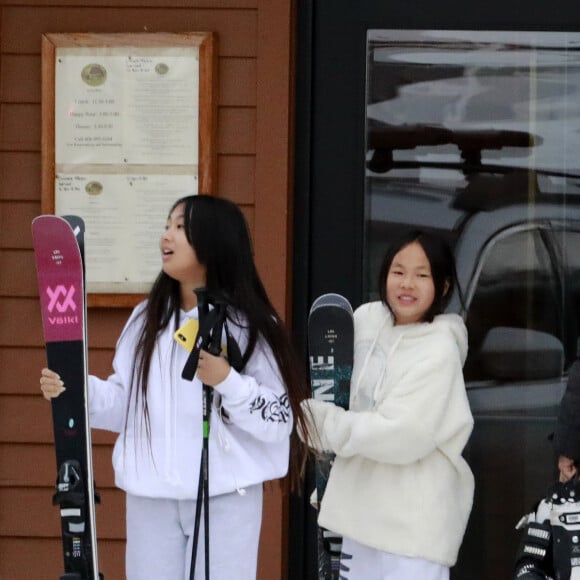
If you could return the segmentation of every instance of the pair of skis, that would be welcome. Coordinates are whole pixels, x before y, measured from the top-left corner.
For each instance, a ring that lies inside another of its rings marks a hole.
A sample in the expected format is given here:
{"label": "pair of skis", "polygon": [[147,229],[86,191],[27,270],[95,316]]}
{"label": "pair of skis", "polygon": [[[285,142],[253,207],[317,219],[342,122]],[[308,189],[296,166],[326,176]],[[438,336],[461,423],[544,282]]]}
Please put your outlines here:
{"label": "pair of skis", "polygon": [[61,217],[45,215],[34,219],[32,225],[33,243],[36,262],[39,292],[48,367],[59,374],[67,389],[60,396],[51,400],[57,472],[56,491],[52,503],[60,506],[61,530],[64,564],[64,573],[59,580],[102,580],[103,576],[99,573],[96,534],[95,501],[99,501],[94,489],[90,428],[87,405],[87,374],[86,297],[83,260],[84,238],[84,222],[76,216]]}
{"label": "pair of skis", "polygon": [[[315,300],[311,306],[308,323],[308,341],[311,388],[313,399],[331,402],[348,409],[350,390],[350,380],[352,372],[354,335],[353,324],[353,310],[347,299],[337,294],[324,294]],[[331,531],[317,527],[317,563],[319,580],[338,580],[340,576],[340,559],[342,538]],[[334,456],[327,454],[315,462],[316,504],[320,504],[325,490]]]}

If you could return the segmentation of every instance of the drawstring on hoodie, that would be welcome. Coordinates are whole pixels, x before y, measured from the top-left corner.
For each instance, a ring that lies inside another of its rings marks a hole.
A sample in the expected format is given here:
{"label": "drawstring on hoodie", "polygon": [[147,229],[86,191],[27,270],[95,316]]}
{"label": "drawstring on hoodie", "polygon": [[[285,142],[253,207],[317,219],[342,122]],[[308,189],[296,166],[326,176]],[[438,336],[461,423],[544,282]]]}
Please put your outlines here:
{"label": "drawstring on hoodie", "polygon": [[[385,313],[383,320],[377,331],[369,348],[365,356],[362,367],[358,374],[357,381],[355,387],[355,399],[357,399],[360,393],[360,384],[365,372],[367,366],[378,342],[380,336],[390,318],[388,313]],[[397,347],[403,335],[399,334],[394,342],[389,349],[386,357],[385,362],[379,377],[374,386],[372,392],[373,402],[378,400],[378,395],[383,383],[384,378],[387,371],[388,361]]]}
{"label": "drawstring on hoodie", "polygon": [[177,436],[178,390],[177,386],[179,383],[178,370],[174,360],[176,352],[172,348],[171,357],[171,361],[168,366],[170,370],[169,375],[169,385],[164,389],[165,439],[165,477],[167,482],[176,485],[182,485],[183,482],[178,472],[175,468],[177,461]]}

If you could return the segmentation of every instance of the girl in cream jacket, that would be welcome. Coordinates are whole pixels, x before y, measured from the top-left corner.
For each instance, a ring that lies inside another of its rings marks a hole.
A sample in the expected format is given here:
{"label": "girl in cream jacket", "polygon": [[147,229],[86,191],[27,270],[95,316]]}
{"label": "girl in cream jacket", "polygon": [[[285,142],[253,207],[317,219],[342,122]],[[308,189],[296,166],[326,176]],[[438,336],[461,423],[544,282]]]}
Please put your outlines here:
{"label": "girl in cream jacket", "polygon": [[336,456],[320,509],[319,525],[343,536],[340,576],[350,580],[398,579],[446,580],[456,560],[472,505],[474,480],[462,453],[472,430],[473,422],[466,395],[462,372],[467,350],[467,333],[462,319],[456,314],[441,314],[454,288],[456,277],[451,251],[440,239],[414,231],[396,244],[385,255],[380,277],[381,301],[362,305],[355,313],[355,357],[351,388],[350,410],[346,411],[332,404],[310,399],[302,404],[311,416],[310,445],[320,450],[332,451]]}

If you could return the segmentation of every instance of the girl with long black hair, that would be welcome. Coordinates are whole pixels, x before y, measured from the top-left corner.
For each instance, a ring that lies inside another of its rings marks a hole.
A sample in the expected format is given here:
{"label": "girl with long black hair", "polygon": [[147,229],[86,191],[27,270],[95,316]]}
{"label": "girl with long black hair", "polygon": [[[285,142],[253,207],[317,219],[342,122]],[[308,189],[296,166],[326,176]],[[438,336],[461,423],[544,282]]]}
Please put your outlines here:
{"label": "girl with long black hair", "polygon": [[[309,395],[301,363],[294,350],[284,325],[272,306],[255,267],[247,224],[238,206],[226,200],[204,195],[194,195],[178,200],[171,209],[161,241],[162,269],[146,301],[135,308],[118,342],[113,363],[114,372],[107,380],[89,377],[89,399],[91,426],[120,433],[112,453],[117,485],[127,492],[127,539],[126,568],[128,580],[172,580],[189,577],[202,441],[202,383],[214,388],[209,434],[210,558],[212,580],[251,580],[255,579],[262,508],[262,482],[286,476],[289,464],[292,483],[298,484],[308,451],[295,435],[296,428],[307,430],[299,402]],[[174,340],[174,333],[191,319],[198,319],[196,288],[204,287],[208,295],[227,304],[226,333],[238,344],[241,355],[235,370],[225,356],[215,356],[202,349],[193,383],[183,379],[180,374],[190,354]],[[46,399],[58,396],[66,387],[54,372],[43,368],[40,385]],[[203,578],[204,562],[202,541],[196,560],[196,578]]]}

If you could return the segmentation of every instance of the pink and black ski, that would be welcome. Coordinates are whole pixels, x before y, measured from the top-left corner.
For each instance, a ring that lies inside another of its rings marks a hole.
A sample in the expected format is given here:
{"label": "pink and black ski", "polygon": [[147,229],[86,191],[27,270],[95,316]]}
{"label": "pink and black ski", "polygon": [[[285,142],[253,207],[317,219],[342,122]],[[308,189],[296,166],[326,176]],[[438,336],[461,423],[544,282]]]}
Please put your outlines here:
{"label": "pink and black ski", "polygon": [[52,215],[42,215],[32,221],[32,232],[48,368],[58,373],[67,388],[60,396],[52,400],[52,411],[57,472],[56,491],[52,502],[60,507],[64,570],[61,580],[102,580],[98,565],[91,439],[87,405],[86,295],[84,282],[83,249],[84,223],[76,215],[66,219]]}

